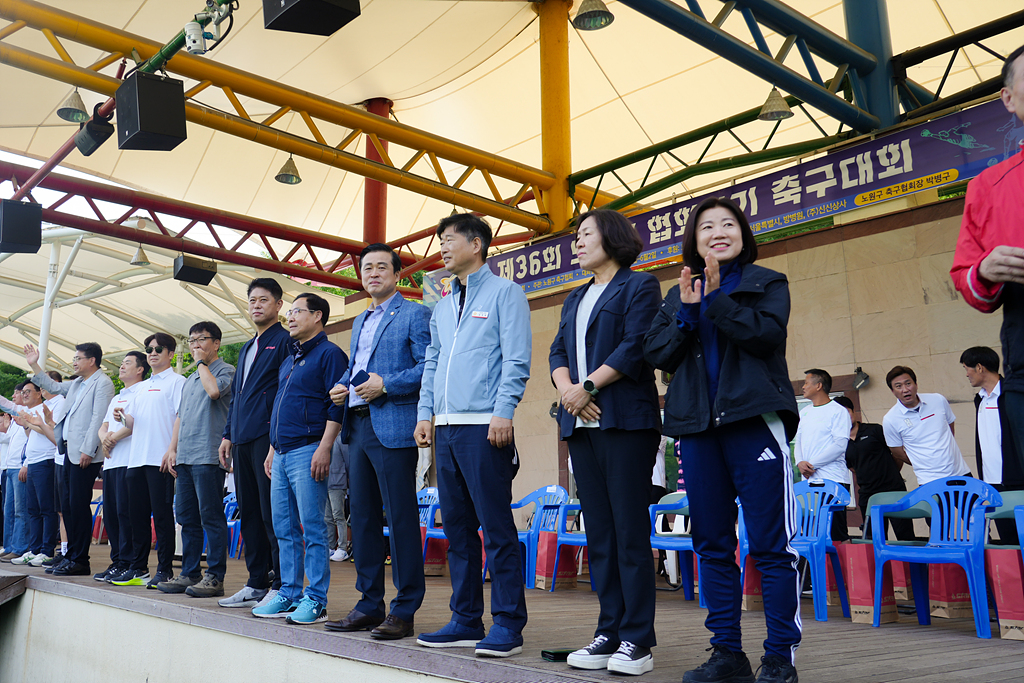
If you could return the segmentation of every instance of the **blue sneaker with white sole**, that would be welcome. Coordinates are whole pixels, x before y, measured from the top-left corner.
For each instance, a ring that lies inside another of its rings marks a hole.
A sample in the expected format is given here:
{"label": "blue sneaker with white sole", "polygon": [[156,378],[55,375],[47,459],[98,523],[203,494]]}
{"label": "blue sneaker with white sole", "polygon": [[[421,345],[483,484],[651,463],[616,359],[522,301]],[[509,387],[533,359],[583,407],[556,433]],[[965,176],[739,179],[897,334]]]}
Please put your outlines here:
{"label": "blue sneaker with white sole", "polygon": [[523,639],[520,633],[494,623],[485,638],[476,644],[475,649],[476,656],[493,657],[508,657],[522,652]]}
{"label": "blue sneaker with white sole", "polygon": [[326,605],[313,599],[308,596],[304,596],[297,604],[293,611],[286,618],[286,623],[292,624],[305,625],[327,621],[327,614]]}
{"label": "blue sneaker with white sole", "polygon": [[299,603],[294,602],[278,593],[275,598],[262,605],[258,605],[252,609],[253,616],[261,618],[286,618],[295,611]]}
{"label": "blue sneaker with white sole", "polygon": [[485,632],[482,627],[472,628],[452,620],[445,626],[436,632],[420,634],[417,639],[417,643],[422,646],[435,648],[456,647],[473,647],[484,638]]}

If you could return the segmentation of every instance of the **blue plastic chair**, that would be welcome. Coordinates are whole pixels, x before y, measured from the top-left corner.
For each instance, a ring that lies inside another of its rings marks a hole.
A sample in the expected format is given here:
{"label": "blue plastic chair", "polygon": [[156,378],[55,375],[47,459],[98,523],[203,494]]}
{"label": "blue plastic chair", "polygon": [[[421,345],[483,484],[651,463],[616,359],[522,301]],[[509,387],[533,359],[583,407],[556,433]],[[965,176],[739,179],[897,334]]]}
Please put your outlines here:
{"label": "blue plastic chair", "polygon": [[801,556],[807,559],[812,583],[812,594],[816,621],[827,621],[826,587],[827,561],[831,562],[836,581],[844,617],[851,618],[850,610],[841,563],[831,537],[832,518],[835,511],[845,509],[851,500],[849,492],[841,485],[833,481],[814,482],[801,481],[793,486],[799,512],[797,533],[789,543]]}
{"label": "blue plastic chair", "polygon": [[[679,516],[689,516],[688,498],[685,492],[678,492],[665,495],[658,503],[649,506],[649,510],[651,525],[651,535],[650,542],[653,549],[679,552],[680,586],[672,587],[672,591],[682,588],[686,600],[694,600],[694,593],[693,556],[695,555],[693,545],[692,535],[688,533],[673,532],[669,533],[659,531],[657,525],[657,519],[659,515],[672,514]],[[678,517],[676,523],[681,523]]]}
{"label": "blue plastic chair", "polygon": [[[568,492],[560,485],[548,485],[532,492],[520,500],[511,504],[512,511],[533,505],[532,519],[529,528],[518,531],[518,539],[525,552],[522,554],[523,562],[524,582],[527,588],[535,588],[535,580],[539,539],[541,531],[556,532],[560,506],[569,502]],[[485,565],[484,575],[488,569]]]}
{"label": "blue plastic chair", "polygon": [[[581,513],[581,506],[577,501],[559,505],[557,517],[556,526],[557,538],[556,542],[555,561],[553,569],[553,577],[557,577],[560,554],[560,547],[564,545],[582,548],[588,546],[585,532],[578,531],[574,532],[568,530],[568,518],[570,514],[578,517]],[[550,592],[554,592],[556,583],[553,579]],[[592,580],[590,589],[595,590]],[[588,558],[588,571],[589,569],[589,556]]]}
{"label": "blue plastic chair", "polygon": [[927,564],[955,563],[963,567],[967,577],[977,633],[979,638],[991,638],[984,561],[984,545],[987,539],[987,514],[1002,504],[1002,497],[992,486],[974,478],[958,478],[954,477],[932,481],[907,494],[896,503],[873,506],[870,511],[873,529],[883,529],[883,517],[886,513],[905,510],[923,501],[931,506],[931,531],[929,541],[923,545],[897,545],[888,542],[882,533],[873,533],[875,564],[874,626],[879,627],[881,607],[884,563],[893,560],[910,562],[911,579],[919,624],[930,625],[930,613]]}
{"label": "blue plastic chair", "polygon": [[[419,515],[419,523],[421,527],[425,527],[428,531],[424,539],[422,551],[424,559],[426,558],[428,540],[431,536],[429,535],[429,530],[434,528],[436,515],[439,509],[439,495],[436,487],[427,487],[417,492]],[[444,538],[443,533],[443,529],[440,537]]]}

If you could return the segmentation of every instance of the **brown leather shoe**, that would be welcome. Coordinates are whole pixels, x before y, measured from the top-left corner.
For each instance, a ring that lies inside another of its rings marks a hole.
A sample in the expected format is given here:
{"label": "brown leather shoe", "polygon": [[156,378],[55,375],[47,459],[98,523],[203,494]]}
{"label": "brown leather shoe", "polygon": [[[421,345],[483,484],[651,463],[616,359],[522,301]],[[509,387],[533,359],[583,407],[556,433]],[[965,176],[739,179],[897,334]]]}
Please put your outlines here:
{"label": "brown leather shoe", "polygon": [[370,630],[381,624],[384,620],[379,618],[368,616],[353,608],[346,617],[338,621],[327,621],[324,625],[326,630],[330,631],[347,632],[366,630]]}
{"label": "brown leather shoe", "polygon": [[372,630],[370,636],[375,639],[390,640],[401,639],[412,635],[414,626],[412,621],[407,622],[392,614],[388,614],[383,623]]}

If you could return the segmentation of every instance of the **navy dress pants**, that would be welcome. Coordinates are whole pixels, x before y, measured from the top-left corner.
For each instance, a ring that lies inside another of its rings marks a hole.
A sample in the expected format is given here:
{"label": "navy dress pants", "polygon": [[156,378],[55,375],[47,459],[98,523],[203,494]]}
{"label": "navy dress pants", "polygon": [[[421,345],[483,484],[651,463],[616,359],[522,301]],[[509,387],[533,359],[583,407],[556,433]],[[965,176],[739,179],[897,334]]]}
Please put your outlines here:
{"label": "navy dress pants", "polygon": [[494,623],[518,633],[522,632],[527,620],[523,571],[517,530],[511,511],[511,485],[520,465],[514,445],[496,448],[487,441],[488,425],[448,425],[435,428],[435,454],[442,521],[449,544],[448,558],[453,592],[450,605],[454,621],[471,628],[482,627],[483,603],[482,557],[478,530],[482,527],[492,580],[491,611]]}
{"label": "navy dress pants", "polygon": [[92,511],[91,507],[94,481],[102,474],[102,460],[93,462],[84,468],[67,458],[64,465],[57,467],[58,474],[62,479],[62,510],[68,543],[67,559],[81,565],[89,566],[90,562],[89,552],[92,538]]}

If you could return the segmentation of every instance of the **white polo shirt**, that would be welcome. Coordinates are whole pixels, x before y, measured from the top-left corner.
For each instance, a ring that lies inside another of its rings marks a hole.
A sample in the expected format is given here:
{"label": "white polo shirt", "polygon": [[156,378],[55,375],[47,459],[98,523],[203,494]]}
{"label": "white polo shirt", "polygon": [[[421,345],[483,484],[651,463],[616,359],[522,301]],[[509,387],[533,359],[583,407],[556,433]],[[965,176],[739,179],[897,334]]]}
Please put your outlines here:
{"label": "white polo shirt", "polygon": [[131,399],[131,409],[129,413],[134,418],[134,422],[128,467],[154,466],[159,467],[170,443],[185,378],[175,373],[171,367],[136,385],[137,389]]}
{"label": "white polo shirt", "polygon": [[[131,399],[143,382],[139,382],[132,386],[123,388],[120,392],[111,399],[103,421],[107,424],[108,433],[115,434],[126,427],[114,418],[114,409],[120,407],[127,413],[131,415]],[[129,436],[119,441],[109,455],[104,460],[104,471],[116,468],[123,468],[128,467],[133,436]]]}
{"label": "white polo shirt", "polygon": [[16,470],[21,468],[21,456],[27,440],[26,430],[12,421],[6,433],[9,437],[6,464],[5,469],[12,469]]}
{"label": "white polo shirt", "polygon": [[982,480],[990,484],[1001,484],[1003,464],[1002,457],[1001,423],[998,408],[998,402],[1001,391],[1001,381],[997,383],[990,394],[982,387],[979,392],[981,399],[978,409],[977,428],[982,457]]}
{"label": "white polo shirt", "polygon": [[[25,465],[37,464],[49,460],[54,460],[56,455],[56,447],[47,437],[40,433],[33,430],[30,430],[28,435]],[[27,408],[28,411],[40,416],[44,416],[43,405],[41,404],[33,408]]]}
{"label": "white polo shirt", "polygon": [[[66,405],[66,399],[64,395],[57,394],[48,399],[43,402],[51,411],[52,418],[55,424],[60,422],[66,415],[66,411],[70,406]],[[65,465],[66,456],[59,453],[54,445],[55,451],[55,465]]]}
{"label": "white polo shirt", "polygon": [[949,426],[956,419],[946,399],[940,394],[923,394],[918,394],[919,404],[913,409],[906,408],[899,400],[884,417],[882,425],[888,447],[903,447],[911,462],[919,483],[924,484],[940,478],[962,476],[970,472]]}
{"label": "white polo shirt", "polygon": [[850,485],[852,481],[845,457],[852,425],[849,412],[834,400],[820,406],[807,406],[800,414],[800,420],[795,443],[796,462],[807,461],[815,468],[815,474],[808,480],[813,482],[828,480]]}

